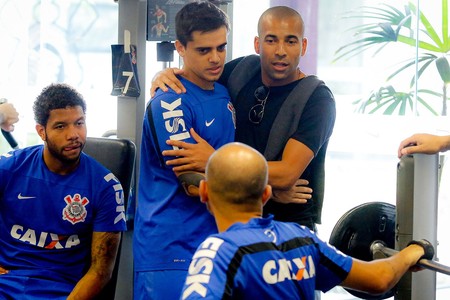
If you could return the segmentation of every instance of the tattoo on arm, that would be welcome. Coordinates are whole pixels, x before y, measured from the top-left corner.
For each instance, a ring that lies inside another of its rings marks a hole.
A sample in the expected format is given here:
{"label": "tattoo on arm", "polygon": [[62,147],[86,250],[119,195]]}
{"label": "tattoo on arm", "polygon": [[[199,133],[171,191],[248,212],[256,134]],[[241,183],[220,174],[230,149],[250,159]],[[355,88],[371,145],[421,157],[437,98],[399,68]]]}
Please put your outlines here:
{"label": "tattoo on arm", "polygon": [[91,254],[91,266],[96,272],[102,276],[111,276],[114,266],[117,254],[121,236],[120,232],[94,232],[93,236]]}

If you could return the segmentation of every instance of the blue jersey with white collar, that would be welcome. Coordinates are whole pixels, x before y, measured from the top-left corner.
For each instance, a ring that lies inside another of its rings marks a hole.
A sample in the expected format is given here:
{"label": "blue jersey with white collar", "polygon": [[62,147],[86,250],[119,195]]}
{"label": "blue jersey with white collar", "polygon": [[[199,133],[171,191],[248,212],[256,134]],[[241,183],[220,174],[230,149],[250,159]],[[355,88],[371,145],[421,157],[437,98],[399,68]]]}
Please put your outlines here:
{"label": "blue jersey with white collar", "polygon": [[314,290],[326,291],[339,284],[345,279],[352,266],[352,259],[321,240],[307,228],[294,223],[289,223],[273,221],[271,216],[267,218],[259,218],[251,219],[247,224],[237,223],[231,226],[226,232],[212,235],[201,244],[194,255],[183,290],[181,299],[314,299]]}
{"label": "blue jersey with white collar", "polygon": [[[0,265],[10,272],[0,276],[0,295],[11,292],[3,285],[7,280],[20,285],[25,283],[24,291],[32,290],[36,298],[31,295],[26,299],[49,299],[58,293],[67,296],[87,270],[90,264],[92,232],[113,232],[126,230],[124,209],[123,192],[121,185],[112,173],[86,154],[82,153],[79,166],[71,173],[66,175],[55,174],[48,169],[43,160],[43,144],[10,152],[0,157]],[[48,289],[50,294],[45,294],[41,289]],[[23,280],[27,277],[33,278],[28,281]],[[21,288],[19,293],[25,293]]]}
{"label": "blue jersey with white collar", "polygon": [[215,149],[227,143],[234,141],[235,121],[235,114],[227,90],[222,85],[214,84],[214,90],[204,90],[184,78],[180,78],[187,91],[185,94],[176,94],[172,89],[167,92],[158,91],[153,99],[149,102],[144,119],[142,139],[138,204],[135,221],[133,248],[135,263],[135,271],[170,270],[187,270],[192,256],[196,248],[208,235],[217,232],[216,226],[213,218],[197,197],[190,197],[186,195],[171,167],[166,166],[165,162],[174,157],[163,157],[161,152],[173,148],[165,143],[170,139],[180,140],[190,143],[196,143],[188,131],[192,128]]}

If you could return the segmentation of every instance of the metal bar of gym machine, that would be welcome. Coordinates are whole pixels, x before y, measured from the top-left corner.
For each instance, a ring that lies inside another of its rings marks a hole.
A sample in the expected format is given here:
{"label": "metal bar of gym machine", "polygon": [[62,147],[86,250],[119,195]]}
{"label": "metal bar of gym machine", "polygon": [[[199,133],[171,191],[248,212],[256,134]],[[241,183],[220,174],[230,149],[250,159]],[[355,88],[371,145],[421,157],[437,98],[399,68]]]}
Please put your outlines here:
{"label": "metal bar of gym machine", "polygon": [[[396,227],[395,246],[396,250],[402,249],[407,246],[408,242],[414,239],[419,239],[426,238],[437,248],[437,217],[438,193],[439,155],[413,154],[415,155],[402,157],[398,165],[397,172]],[[424,271],[415,273],[407,273],[400,281],[397,286],[397,290],[394,298],[398,300],[413,299],[411,300],[436,299],[436,273]]]}

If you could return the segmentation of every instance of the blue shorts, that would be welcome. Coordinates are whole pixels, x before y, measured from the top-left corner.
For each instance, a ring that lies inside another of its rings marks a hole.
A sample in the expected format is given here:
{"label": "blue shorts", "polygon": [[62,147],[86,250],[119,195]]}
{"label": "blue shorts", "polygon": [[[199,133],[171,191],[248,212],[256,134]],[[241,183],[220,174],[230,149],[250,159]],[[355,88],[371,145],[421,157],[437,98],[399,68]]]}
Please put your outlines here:
{"label": "blue shorts", "polygon": [[187,274],[187,270],[162,270],[159,271],[135,272],[134,285],[134,300],[148,300],[152,299],[156,300],[165,299],[180,299],[181,293]]}
{"label": "blue shorts", "polygon": [[10,273],[6,274],[0,275],[0,299],[12,299],[43,300],[54,299],[65,300],[74,287],[73,285],[42,279],[33,278],[24,276],[14,275]]}

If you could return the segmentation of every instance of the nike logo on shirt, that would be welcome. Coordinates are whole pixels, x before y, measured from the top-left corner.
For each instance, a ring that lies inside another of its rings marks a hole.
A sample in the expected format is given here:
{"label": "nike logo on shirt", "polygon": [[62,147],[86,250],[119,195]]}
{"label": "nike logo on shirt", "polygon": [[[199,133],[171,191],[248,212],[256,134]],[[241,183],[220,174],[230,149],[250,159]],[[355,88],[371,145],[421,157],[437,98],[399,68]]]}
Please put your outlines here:
{"label": "nike logo on shirt", "polygon": [[209,121],[205,121],[206,128],[207,127],[209,127],[215,120],[215,118],[213,119],[212,120],[208,122]]}
{"label": "nike logo on shirt", "polygon": [[37,198],[34,196],[22,196],[20,192],[17,197],[19,200],[23,200]]}

